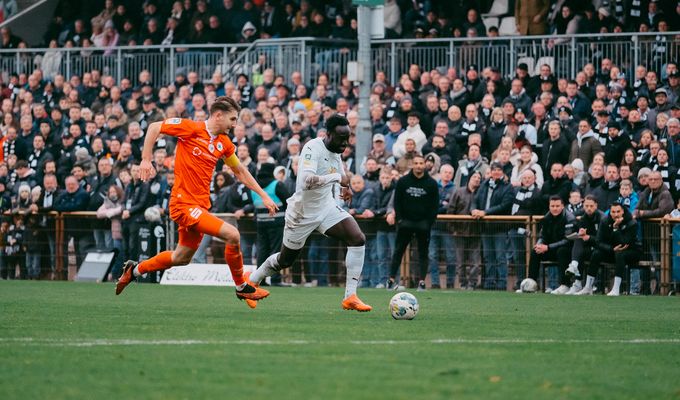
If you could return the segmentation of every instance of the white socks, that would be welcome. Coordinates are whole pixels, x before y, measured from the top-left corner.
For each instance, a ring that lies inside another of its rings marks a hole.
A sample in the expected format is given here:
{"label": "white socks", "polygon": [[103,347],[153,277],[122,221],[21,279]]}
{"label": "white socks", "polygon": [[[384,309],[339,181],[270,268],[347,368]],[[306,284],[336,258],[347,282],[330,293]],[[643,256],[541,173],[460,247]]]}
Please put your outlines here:
{"label": "white socks", "polygon": [[620,286],[623,278],[616,276],[615,275],[614,282],[612,289],[609,291],[617,294],[620,293]]}
{"label": "white socks", "polygon": [[361,246],[357,247],[348,247],[345,261],[346,265],[346,281],[345,294],[344,299],[356,293],[357,288],[359,283],[364,261],[365,251],[365,246]]}
{"label": "white socks", "polygon": [[594,282],[595,278],[594,276],[587,275],[586,281],[586,285],[585,287],[592,290]]}
{"label": "white socks", "polygon": [[270,255],[260,267],[250,275],[250,280],[253,284],[258,285],[267,277],[272,276],[278,272],[278,257],[280,253],[278,251],[277,253]]}
{"label": "white socks", "polygon": [[576,277],[580,277],[580,273],[578,268],[579,262],[575,260],[574,260],[570,262],[568,270],[573,273]]}
{"label": "white socks", "polygon": [[133,275],[134,277],[138,277],[142,275],[139,271],[139,265],[137,265],[133,270]]}

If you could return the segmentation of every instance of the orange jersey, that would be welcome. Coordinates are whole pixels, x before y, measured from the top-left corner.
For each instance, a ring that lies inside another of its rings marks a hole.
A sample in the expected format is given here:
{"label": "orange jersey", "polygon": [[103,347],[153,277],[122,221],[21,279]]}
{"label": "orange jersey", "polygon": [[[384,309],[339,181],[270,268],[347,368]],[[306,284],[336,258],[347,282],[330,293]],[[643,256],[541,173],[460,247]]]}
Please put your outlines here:
{"label": "orange jersey", "polygon": [[227,135],[211,135],[207,128],[207,122],[196,122],[191,120],[178,118],[172,118],[164,120],[159,132],[178,138],[175,159],[175,182],[171,194],[170,207],[186,205],[199,206],[205,209],[210,209],[210,185],[217,161],[221,158],[233,155],[235,151],[235,147]]}

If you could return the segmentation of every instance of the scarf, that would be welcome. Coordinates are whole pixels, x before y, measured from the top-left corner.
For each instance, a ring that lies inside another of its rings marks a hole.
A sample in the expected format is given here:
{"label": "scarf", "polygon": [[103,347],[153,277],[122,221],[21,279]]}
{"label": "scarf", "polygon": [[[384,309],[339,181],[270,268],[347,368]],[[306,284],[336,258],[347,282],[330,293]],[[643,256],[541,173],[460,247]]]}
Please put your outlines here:
{"label": "scarf", "polygon": [[615,19],[621,23],[625,22],[624,21],[624,4],[623,0],[615,0]]}

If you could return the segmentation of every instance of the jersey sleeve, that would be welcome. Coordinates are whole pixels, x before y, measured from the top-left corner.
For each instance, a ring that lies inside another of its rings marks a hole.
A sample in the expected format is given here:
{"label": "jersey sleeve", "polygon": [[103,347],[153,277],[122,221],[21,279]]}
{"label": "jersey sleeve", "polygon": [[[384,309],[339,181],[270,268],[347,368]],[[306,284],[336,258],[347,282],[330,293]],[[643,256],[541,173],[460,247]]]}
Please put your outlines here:
{"label": "jersey sleeve", "polygon": [[222,154],[223,158],[228,158],[235,154],[236,152],[236,148],[232,141],[227,137],[225,140],[222,140],[224,146],[224,150]]}
{"label": "jersey sleeve", "polygon": [[186,119],[178,118],[170,118],[163,121],[160,129],[160,133],[180,138],[188,138],[194,135],[196,124],[194,121]]}
{"label": "jersey sleeve", "polygon": [[303,149],[300,156],[302,165],[302,171],[307,171],[316,174],[318,165],[319,157],[319,152],[314,149],[311,144],[306,144]]}

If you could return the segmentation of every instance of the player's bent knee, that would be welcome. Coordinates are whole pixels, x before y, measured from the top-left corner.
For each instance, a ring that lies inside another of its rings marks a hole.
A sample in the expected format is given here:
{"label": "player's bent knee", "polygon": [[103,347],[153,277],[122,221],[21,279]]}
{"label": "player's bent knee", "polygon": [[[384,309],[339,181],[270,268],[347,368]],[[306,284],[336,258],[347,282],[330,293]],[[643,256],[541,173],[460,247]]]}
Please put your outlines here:
{"label": "player's bent knee", "polygon": [[233,227],[225,223],[220,232],[220,237],[227,245],[234,246],[238,246],[240,243],[240,235],[238,231]]}
{"label": "player's bent knee", "polygon": [[364,246],[366,241],[366,237],[363,233],[359,233],[359,234],[349,238],[347,242],[347,245],[351,247],[357,247]]}

